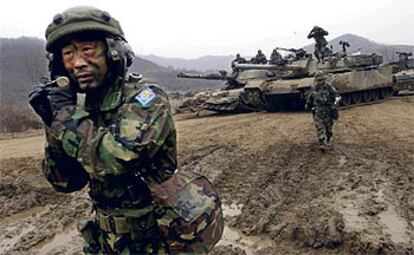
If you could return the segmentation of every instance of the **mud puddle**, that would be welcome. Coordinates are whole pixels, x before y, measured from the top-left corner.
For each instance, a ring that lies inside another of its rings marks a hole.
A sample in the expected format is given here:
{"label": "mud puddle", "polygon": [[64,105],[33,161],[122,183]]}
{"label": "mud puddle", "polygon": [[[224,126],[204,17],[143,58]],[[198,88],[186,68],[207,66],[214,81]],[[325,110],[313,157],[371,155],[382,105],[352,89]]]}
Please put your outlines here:
{"label": "mud puddle", "polygon": [[36,247],[38,255],[39,254],[47,254],[55,249],[60,249],[61,247],[66,245],[72,242],[74,238],[80,235],[76,228],[74,224],[65,229],[62,233],[60,233],[54,236],[52,240],[40,244]]}
{"label": "mud puddle", "polygon": [[[379,218],[379,221],[384,227],[383,231],[389,234],[391,240],[396,244],[401,243],[410,243],[409,236],[405,233],[409,226],[407,222],[402,218],[399,215],[396,211],[395,207],[392,204],[388,203],[387,209],[383,211],[378,214]],[[385,201],[384,196],[384,191],[380,189],[377,194],[379,201]]]}
{"label": "mud puddle", "polygon": [[[268,247],[272,245],[272,239],[262,236],[248,236],[244,234],[239,230],[235,228],[230,227],[226,225],[224,229],[223,235],[221,239],[217,245],[227,246],[231,246],[239,248],[245,251],[246,255],[253,255],[257,251],[264,248]],[[242,204],[231,204],[229,205],[222,205],[224,217],[232,217],[237,216],[241,214],[241,210],[243,206]]]}

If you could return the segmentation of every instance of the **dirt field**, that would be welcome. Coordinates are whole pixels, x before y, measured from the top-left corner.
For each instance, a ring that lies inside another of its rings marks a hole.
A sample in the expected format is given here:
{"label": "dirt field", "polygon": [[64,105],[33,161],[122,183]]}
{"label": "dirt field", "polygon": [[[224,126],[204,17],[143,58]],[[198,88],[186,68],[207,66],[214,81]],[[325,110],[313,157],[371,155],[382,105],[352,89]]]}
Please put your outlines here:
{"label": "dirt field", "polygon": [[[255,113],[223,116],[207,115],[192,119],[190,114],[176,116],[179,139],[179,158],[183,168],[190,168],[205,174],[212,180],[222,197],[226,219],[225,233],[219,245],[210,253],[214,255],[255,254],[260,255],[277,254],[414,254],[414,96],[393,98],[384,103],[344,110],[334,128],[334,148],[325,154],[317,150],[315,130],[309,113]],[[76,218],[90,214],[90,209],[86,190],[70,194],[60,194],[54,191],[45,180],[40,169],[44,138],[35,134],[0,138],[1,149],[0,196],[0,254],[80,254],[82,242],[76,230]]]}

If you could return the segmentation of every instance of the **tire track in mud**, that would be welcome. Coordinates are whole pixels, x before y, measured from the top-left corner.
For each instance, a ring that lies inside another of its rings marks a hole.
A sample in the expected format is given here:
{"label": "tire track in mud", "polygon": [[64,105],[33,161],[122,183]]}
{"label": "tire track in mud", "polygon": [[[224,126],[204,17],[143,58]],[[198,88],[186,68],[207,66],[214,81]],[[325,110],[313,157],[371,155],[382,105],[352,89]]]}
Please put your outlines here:
{"label": "tire track in mud", "polygon": [[[286,157],[268,157],[274,159],[269,161],[270,170],[261,172],[261,177],[255,179],[255,187],[243,202],[244,206],[242,214],[231,224],[236,227],[242,229],[244,233],[256,235],[260,234],[269,235],[277,242],[286,242],[293,238],[297,244],[307,247],[326,249],[317,251],[329,254],[331,248],[341,248],[353,253],[377,253],[382,251],[395,252],[412,252],[413,231],[406,222],[410,222],[410,216],[403,212],[397,213],[399,208],[410,208],[404,204],[388,205],[381,201],[376,201],[372,199],[382,188],[377,184],[383,182],[383,174],[390,169],[389,158],[384,159],[376,157],[377,151],[368,149],[366,153],[354,153],[354,151],[361,152],[360,148],[349,144],[344,145],[337,145],[334,151],[325,154],[312,152],[312,146],[295,145],[284,149],[276,146],[275,150]],[[360,237],[358,232],[346,232],[343,211],[339,207],[344,205],[335,203],[336,195],[343,193],[350,197],[354,189],[357,194],[363,194],[364,199],[360,202],[357,214],[363,214],[368,220],[367,228],[375,232],[367,237]],[[412,182],[409,176],[399,184],[395,183],[389,186],[399,187],[398,191],[413,190]],[[389,237],[390,227],[398,222],[403,229],[397,231],[398,238]],[[387,211],[387,207],[393,209],[389,218],[392,223],[385,226],[381,211]],[[404,192],[401,202],[412,193]],[[403,240],[404,244],[393,243],[397,239]],[[397,197],[395,193],[391,192],[388,197]],[[399,201],[391,198],[390,201]],[[341,247],[346,243],[346,247]]]}

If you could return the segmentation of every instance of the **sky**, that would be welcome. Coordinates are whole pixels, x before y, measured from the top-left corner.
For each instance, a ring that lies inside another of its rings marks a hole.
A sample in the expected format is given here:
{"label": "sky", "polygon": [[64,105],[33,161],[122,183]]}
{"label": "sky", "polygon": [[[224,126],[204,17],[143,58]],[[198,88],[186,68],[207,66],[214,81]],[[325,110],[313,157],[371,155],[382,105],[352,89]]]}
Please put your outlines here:
{"label": "sky", "polygon": [[298,48],[314,42],[306,37],[313,26],[318,25],[329,31],[328,40],[346,33],[359,35],[380,43],[414,45],[414,0],[263,0],[115,0],[41,0],[33,1],[13,0],[5,2],[0,9],[0,37],[5,38],[26,36],[44,38],[44,32],[54,15],[74,6],[81,5],[93,6],[108,12],[121,23],[125,36],[137,55],[152,54],[165,57],[195,58],[207,55],[233,55],[237,53],[247,56],[253,56],[259,48],[269,55],[274,47]]}

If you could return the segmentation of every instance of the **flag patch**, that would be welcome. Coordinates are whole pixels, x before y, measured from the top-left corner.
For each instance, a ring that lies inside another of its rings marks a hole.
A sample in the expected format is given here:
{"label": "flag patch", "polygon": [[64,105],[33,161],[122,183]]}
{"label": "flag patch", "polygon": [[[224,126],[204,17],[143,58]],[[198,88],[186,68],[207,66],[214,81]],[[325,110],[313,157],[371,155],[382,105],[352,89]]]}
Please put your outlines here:
{"label": "flag patch", "polygon": [[145,107],[146,106],[155,98],[155,94],[151,88],[147,86],[144,85],[141,89],[139,93],[135,96],[135,98],[141,105]]}

